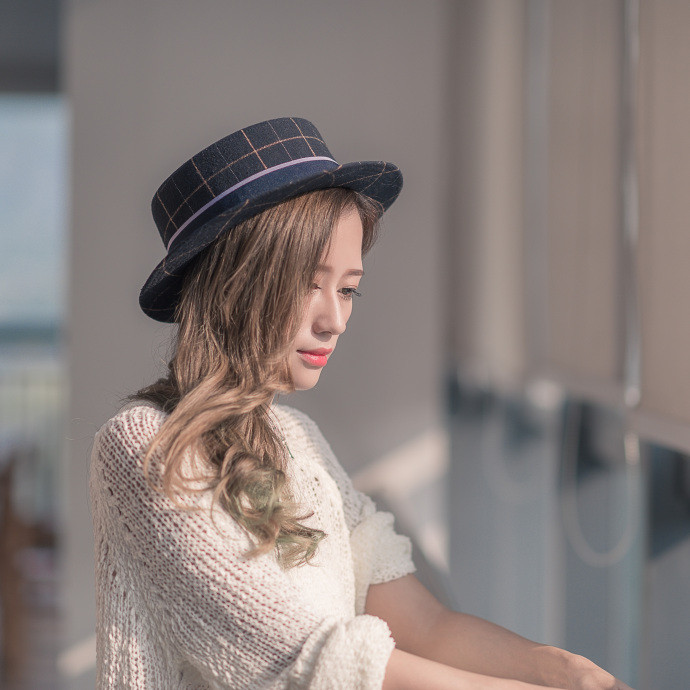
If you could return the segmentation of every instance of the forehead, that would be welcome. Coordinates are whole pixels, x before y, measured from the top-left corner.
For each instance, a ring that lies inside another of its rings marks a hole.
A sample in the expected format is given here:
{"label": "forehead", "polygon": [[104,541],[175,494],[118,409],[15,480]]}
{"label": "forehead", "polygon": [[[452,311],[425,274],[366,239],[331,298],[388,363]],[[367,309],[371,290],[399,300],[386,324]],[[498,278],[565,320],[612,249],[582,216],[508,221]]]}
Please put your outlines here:
{"label": "forehead", "polygon": [[363,229],[361,219],[356,209],[347,210],[340,218],[333,231],[329,245],[319,267],[322,271],[332,268],[361,269],[362,261],[362,249]]}

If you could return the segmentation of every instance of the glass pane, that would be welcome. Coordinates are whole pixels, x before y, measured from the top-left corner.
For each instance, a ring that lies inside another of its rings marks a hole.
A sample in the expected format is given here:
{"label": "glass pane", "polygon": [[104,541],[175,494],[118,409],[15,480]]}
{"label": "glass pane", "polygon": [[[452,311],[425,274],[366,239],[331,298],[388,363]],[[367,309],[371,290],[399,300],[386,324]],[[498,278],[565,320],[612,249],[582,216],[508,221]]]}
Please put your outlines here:
{"label": "glass pane", "polygon": [[565,645],[569,650],[585,655],[633,686],[638,687],[640,636],[640,620],[642,608],[642,568],[644,549],[644,493],[637,438],[626,434],[625,416],[623,412],[611,408],[569,400],[564,409],[559,501],[564,542],[563,556]]}
{"label": "glass pane", "polygon": [[645,638],[645,688],[686,688],[690,675],[690,657],[687,653],[687,646],[690,635],[690,597],[688,593],[688,576],[690,572],[690,457],[656,446],[650,445],[648,450],[649,484],[648,488],[649,510],[649,552],[646,567],[647,592]]}

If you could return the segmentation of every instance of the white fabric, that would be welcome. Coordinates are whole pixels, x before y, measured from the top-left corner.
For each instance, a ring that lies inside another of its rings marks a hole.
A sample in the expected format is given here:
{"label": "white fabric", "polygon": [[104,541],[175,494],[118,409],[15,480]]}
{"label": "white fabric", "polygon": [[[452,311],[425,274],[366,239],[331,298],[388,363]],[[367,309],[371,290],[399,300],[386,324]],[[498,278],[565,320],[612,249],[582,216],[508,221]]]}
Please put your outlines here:
{"label": "white fabric", "polygon": [[356,491],[313,421],[297,410],[278,405],[271,407],[292,455],[288,474],[296,497],[313,516],[306,521],[327,533],[312,564],[283,571],[272,554],[251,560],[242,557],[250,543],[240,526],[217,506],[211,516],[209,492],[184,501],[199,510],[181,510],[145,482],[141,462],[145,449],[165,418],[165,413],[147,404],[132,403],[107,422],[96,435],[91,460],[90,490],[96,549],[98,689],[249,688],[379,689],[394,642],[385,621],[362,613],[368,584],[389,581],[414,571],[409,539],[394,532],[391,514],[377,512],[371,499]]}

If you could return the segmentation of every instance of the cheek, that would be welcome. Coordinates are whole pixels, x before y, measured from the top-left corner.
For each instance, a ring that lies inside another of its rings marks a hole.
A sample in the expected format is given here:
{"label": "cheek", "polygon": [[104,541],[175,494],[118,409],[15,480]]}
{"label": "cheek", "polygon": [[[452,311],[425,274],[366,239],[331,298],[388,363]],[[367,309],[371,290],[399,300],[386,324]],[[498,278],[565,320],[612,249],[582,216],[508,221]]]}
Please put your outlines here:
{"label": "cheek", "polygon": [[298,332],[303,332],[310,329],[312,321],[314,317],[313,313],[315,309],[314,302],[314,294],[312,292],[305,300],[302,310],[299,325]]}
{"label": "cheek", "polygon": [[296,327],[290,328],[291,342],[293,342],[302,335],[309,329],[310,317],[310,304],[311,300],[307,299],[304,304],[300,315],[297,316]]}
{"label": "cheek", "polygon": [[[321,323],[324,311],[326,311],[331,307],[324,306],[323,295],[317,292],[311,293],[304,306],[299,326],[298,334],[310,336],[313,332],[315,326]],[[346,318],[349,318],[349,309],[346,313]]]}
{"label": "cheek", "polygon": [[353,309],[353,305],[352,301],[350,301],[346,303],[346,305],[343,310],[345,322],[346,324],[349,320],[352,314]]}
{"label": "cheek", "polygon": [[351,296],[349,300],[343,300],[343,306],[344,314],[346,315],[346,319],[349,319],[352,314],[355,305],[358,298],[355,296]]}

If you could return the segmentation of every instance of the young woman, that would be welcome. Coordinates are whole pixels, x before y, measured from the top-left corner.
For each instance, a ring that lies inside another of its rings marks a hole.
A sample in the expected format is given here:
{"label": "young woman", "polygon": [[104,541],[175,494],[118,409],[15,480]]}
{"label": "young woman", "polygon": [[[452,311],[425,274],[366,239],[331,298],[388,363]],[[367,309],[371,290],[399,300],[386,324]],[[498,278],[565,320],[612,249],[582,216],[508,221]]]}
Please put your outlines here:
{"label": "young woman", "polygon": [[529,641],[485,621],[447,610],[415,579],[408,538],[394,533],[392,515],[377,511],[371,500],[355,490],[313,421],[299,411],[274,403],[275,394],[314,387],[347,324],[362,274],[362,257],[374,243],[378,219],[399,193],[403,180],[396,166],[382,162],[337,164],[313,124],[299,118],[279,118],[239,130],[194,156],[165,181],[153,199],[153,214],[168,253],[141,290],[140,305],[151,318],[179,324],[167,375],[139,392],[96,434],[91,465],[91,499],[96,541],[98,688],[221,688],[416,689],[552,687],[591,690],[628,687],[585,659]]}

